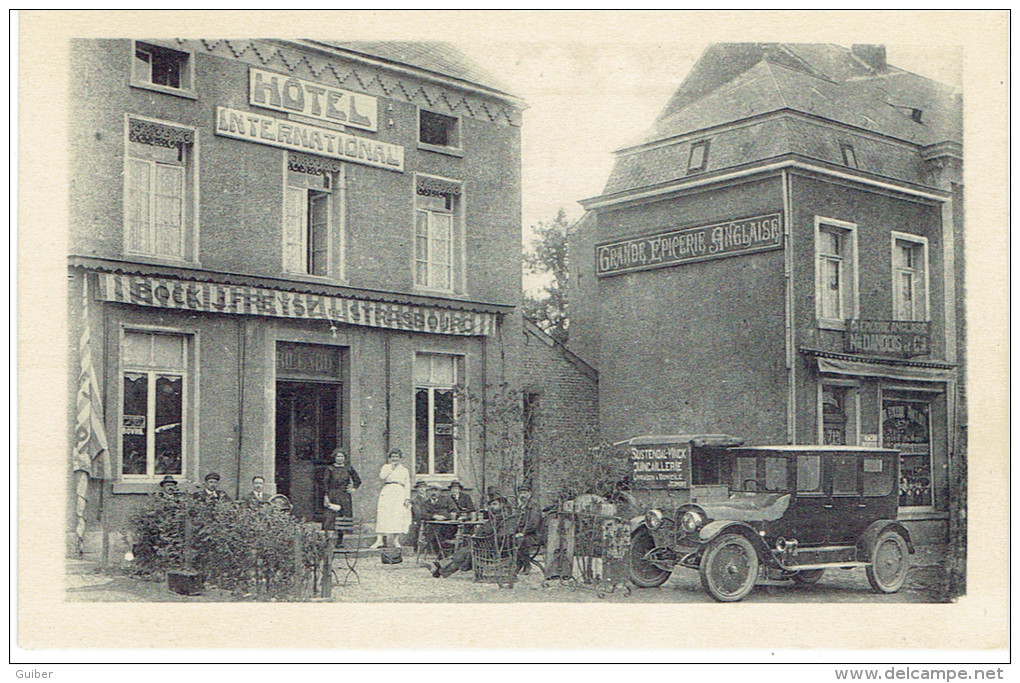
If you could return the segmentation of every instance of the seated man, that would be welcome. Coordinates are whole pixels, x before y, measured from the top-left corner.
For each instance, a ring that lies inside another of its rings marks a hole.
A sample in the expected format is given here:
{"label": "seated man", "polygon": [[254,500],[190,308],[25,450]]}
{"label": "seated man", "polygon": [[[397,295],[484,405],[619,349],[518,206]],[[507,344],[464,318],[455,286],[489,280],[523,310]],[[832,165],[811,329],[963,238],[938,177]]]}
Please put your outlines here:
{"label": "seated man", "polygon": [[450,499],[456,509],[458,518],[466,518],[476,509],[470,495],[465,492],[462,485],[458,481],[454,481],[449,484],[448,490]]}
{"label": "seated man", "polygon": [[[457,515],[456,508],[450,499],[441,495],[440,489],[434,485],[429,485],[428,489],[427,498],[423,505],[423,522],[432,521],[444,521],[456,519]],[[423,529],[427,534],[426,541],[428,545],[428,550],[438,555],[442,555],[444,545],[448,545],[455,538],[457,530],[455,525],[443,526],[436,525],[430,526],[423,524]]]}
{"label": "seated man", "polygon": [[518,553],[518,570],[524,573],[528,573],[533,559],[537,555],[543,544],[541,536],[542,516],[537,504],[533,498],[530,485],[524,484],[517,487],[517,498],[518,530],[522,535],[522,539]]}
{"label": "seated man", "polygon": [[[473,537],[473,542],[483,544],[495,548],[512,548],[513,541],[520,538],[524,535],[517,531],[519,521],[516,515],[509,514],[503,498],[497,497],[490,500],[486,508],[487,518],[485,523],[477,529]],[[470,545],[466,544],[448,558],[432,563],[432,575],[436,578],[446,578],[459,571],[465,571],[472,568],[471,549]]]}
{"label": "seated man", "polygon": [[417,550],[420,537],[422,522],[425,517],[425,506],[428,499],[427,486],[427,482],[419,480],[413,487],[411,498],[411,523],[408,534],[408,543],[413,549]]}

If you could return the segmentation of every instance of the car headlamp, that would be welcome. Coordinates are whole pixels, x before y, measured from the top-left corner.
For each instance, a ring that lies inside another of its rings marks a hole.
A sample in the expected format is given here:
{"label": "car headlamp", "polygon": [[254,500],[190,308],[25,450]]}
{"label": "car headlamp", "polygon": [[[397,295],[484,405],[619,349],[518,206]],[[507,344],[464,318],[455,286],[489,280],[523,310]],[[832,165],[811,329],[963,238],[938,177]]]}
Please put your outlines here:
{"label": "car headlamp", "polygon": [[663,515],[658,509],[650,509],[645,514],[645,524],[650,529],[655,530],[661,527],[663,523]]}
{"label": "car headlamp", "polygon": [[704,523],[704,518],[698,511],[689,510],[684,512],[681,518],[681,527],[684,532],[688,534],[694,534]]}

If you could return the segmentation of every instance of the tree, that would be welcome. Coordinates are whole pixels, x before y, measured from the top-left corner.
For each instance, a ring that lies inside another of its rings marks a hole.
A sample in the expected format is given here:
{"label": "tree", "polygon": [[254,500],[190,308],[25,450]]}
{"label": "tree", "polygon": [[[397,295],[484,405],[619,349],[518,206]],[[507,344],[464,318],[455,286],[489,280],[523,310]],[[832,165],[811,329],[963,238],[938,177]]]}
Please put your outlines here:
{"label": "tree", "polygon": [[531,243],[531,248],[523,253],[523,266],[526,273],[541,276],[551,276],[551,281],[542,287],[541,294],[537,296],[525,293],[524,304],[524,315],[561,343],[567,343],[569,326],[567,290],[569,276],[567,254],[567,233],[569,224],[565,210],[561,207],[553,221],[539,221],[532,229],[536,237]]}

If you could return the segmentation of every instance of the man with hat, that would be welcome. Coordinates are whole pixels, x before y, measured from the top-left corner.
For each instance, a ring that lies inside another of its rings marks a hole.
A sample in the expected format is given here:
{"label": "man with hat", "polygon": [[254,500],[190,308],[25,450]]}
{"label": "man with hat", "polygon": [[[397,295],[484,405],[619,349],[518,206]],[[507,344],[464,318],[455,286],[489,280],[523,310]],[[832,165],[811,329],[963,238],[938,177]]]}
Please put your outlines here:
{"label": "man with hat", "polygon": [[532,496],[531,486],[527,484],[522,484],[517,487],[516,510],[518,517],[518,530],[523,536],[518,553],[518,569],[524,573],[528,573],[533,559],[538,553],[542,545],[540,534],[542,522],[541,513]]}
{"label": "man with hat", "polygon": [[181,493],[178,487],[178,483],[173,475],[166,474],[160,482],[158,495],[167,498],[171,498],[179,496]]}
{"label": "man with hat", "polygon": [[411,503],[412,521],[409,529],[408,542],[416,551],[417,549],[422,521],[425,517],[425,506],[428,498],[427,493],[427,482],[420,480],[413,486],[411,497]]}
{"label": "man with hat", "polygon": [[[457,514],[456,508],[449,497],[443,496],[441,490],[438,486],[430,484],[427,489],[427,498],[423,505],[423,521],[445,521],[455,519]],[[451,542],[456,534],[456,526],[436,525],[431,527],[426,527],[430,532],[427,539],[430,551],[440,554],[442,542]]]}
{"label": "man with hat", "polygon": [[230,500],[229,496],[226,492],[219,489],[220,475],[215,472],[209,472],[204,479],[204,488],[193,495],[196,499],[209,501],[226,500]]}
{"label": "man with hat", "polygon": [[475,506],[469,494],[464,491],[463,486],[456,480],[450,483],[448,487],[448,491],[450,499],[456,509],[456,513],[459,518],[465,518],[475,511]]}

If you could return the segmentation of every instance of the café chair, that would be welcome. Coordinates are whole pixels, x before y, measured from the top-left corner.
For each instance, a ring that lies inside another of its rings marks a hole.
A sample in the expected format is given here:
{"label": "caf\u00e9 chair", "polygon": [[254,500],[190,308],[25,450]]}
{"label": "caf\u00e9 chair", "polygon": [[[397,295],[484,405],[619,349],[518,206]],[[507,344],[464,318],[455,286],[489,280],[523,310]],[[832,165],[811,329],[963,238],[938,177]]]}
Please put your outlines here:
{"label": "caf\u00e9 chair", "polygon": [[360,577],[356,568],[361,549],[363,521],[359,519],[343,517],[337,517],[335,521],[334,530],[343,534],[345,541],[343,546],[334,546],[332,556],[334,561],[338,558],[343,559],[343,566],[339,570],[344,573],[342,582],[338,576],[338,566],[335,562],[331,564],[334,581],[345,587],[349,579],[353,576],[357,584],[360,585]]}

